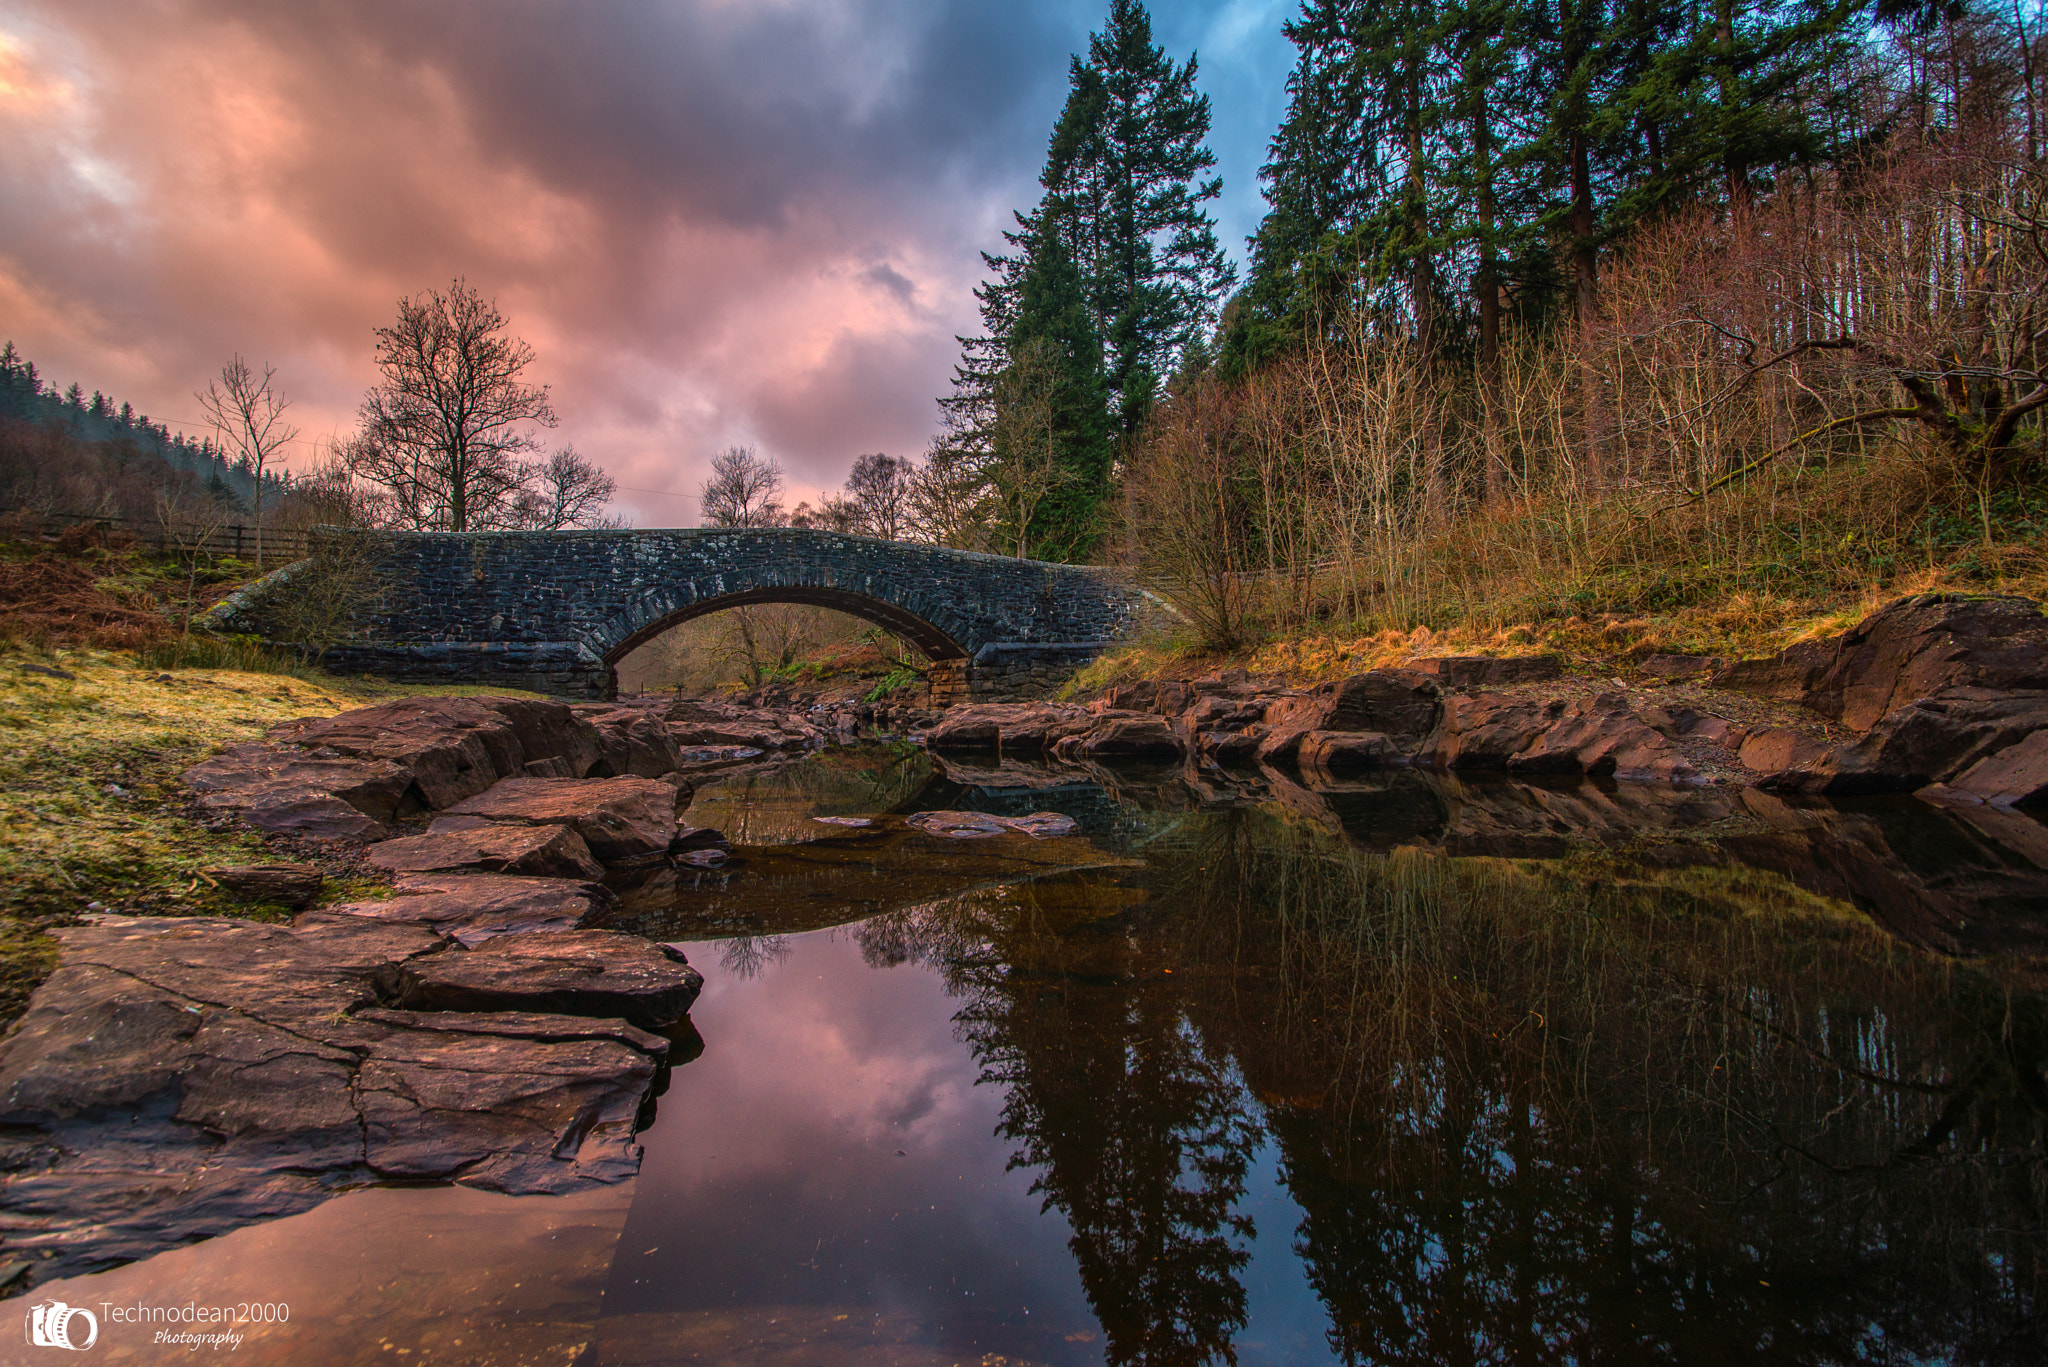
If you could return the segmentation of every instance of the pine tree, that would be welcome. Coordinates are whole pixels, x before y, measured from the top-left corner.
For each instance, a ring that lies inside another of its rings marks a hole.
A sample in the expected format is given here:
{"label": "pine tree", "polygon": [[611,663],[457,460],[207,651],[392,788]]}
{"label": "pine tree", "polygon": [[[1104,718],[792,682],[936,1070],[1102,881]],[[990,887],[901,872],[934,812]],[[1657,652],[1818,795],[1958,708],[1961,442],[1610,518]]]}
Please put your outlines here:
{"label": "pine tree", "polygon": [[1195,90],[1196,59],[1177,65],[1153,42],[1149,13],[1135,0],[1114,0],[1104,31],[1091,36],[1088,61],[1073,60],[1070,96],[1053,136],[1045,175],[1046,211],[1070,234],[1065,242],[1086,282],[1095,326],[1105,350],[1104,367],[1117,429],[1128,434],[1142,425],[1161,377],[1172,373],[1184,351],[1210,328],[1235,275],[1216,240],[1213,221],[1202,205],[1221,194],[1220,178],[1199,179],[1217,160],[1205,143],[1210,124],[1210,102]]}
{"label": "pine tree", "polygon": [[995,386],[995,421],[992,443],[996,479],[1016,553],[1042,559],[1072,560],[1086,557],[1099,541],[1112,464],[1108,389],[1085,280],[1063,243],[1060,223],[1043,224],[1018,285],[1016,313],[1007,342],[1007,363]]}

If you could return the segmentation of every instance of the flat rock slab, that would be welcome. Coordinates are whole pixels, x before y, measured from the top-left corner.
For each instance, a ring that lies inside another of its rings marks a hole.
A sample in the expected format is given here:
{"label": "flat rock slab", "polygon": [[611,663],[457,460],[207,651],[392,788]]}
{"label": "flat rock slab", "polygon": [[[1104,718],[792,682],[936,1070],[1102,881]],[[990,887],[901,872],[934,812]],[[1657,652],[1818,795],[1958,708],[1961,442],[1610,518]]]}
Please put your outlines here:
{"label": "flat rock slab", "polygon": [[328,908],[329,913],[421,927],[471,947],[501,935],[574,930],[610,900],[602,885],[584,880],[472,874],[428,874],[402,875],[395,884],[398,895],[386,900],[351,903]]}
{"label": "flat rock slab", "polygon": [[1013,832],[1041,838],[1069,835],[1078,830],[1078,823],[1072,818],[1058,813],[1040,812],[1021,817],[1008,817],[975,811],[933,811],[917,813],[905,819],[906,826],[932,835],[956,839],[986,838]]}
{"label": "flat rock slab", "polygon": [[637,1170],[636,1119],[655,1078],[665,1043],[623,1021],[553,1013],[422,1012],[390,1007],[383,999],[408,969],[448,956],[475,958],[426,928],[311,912],[292,928],[229,919],[112,917],[58,932],[64,956],[0,1051],[0,1238],[31,1260],[38,1281],[101,1269],[253,1222],[307,1209],[343,1188],[394,1178],[450,1182],[513,1193],[561,1192],[624,1179]]}
{"label": "flat rock slab", "polygon": [[280,727],[270,732],[270,740],[328,749],[344,755],[390,761],[409,771],[427,806],[438,811],[485,790],[500,779],[523,773],[528,762],[558,759],[577,777],[589,773],[603,752],[596,728],[560,702],[504,697],[405,698]]}
{"label": "flat rock slab", "polygon": [[618,1017],[643,1028],[660,1029],[682,1019],[702,988],[702,978],[673,947],[657,946],[636,936],[607,931],[587,930],[500,937],[473,949],[415,959],[400,966],[393,996],[396,1005],[426,1011],[525,1011]]}
{"label": "flat rock slab", "polygon": [[677,814],[688,804],[689,793],[653,777],[625,777],[586,779],[519,777],[504,779],[485,792],[449,807],[448,814],[478,816],[494,823],[566,827],[576,832],[596,859],[606,863],[666,852],[675,838]]}
{"label": "flat rock slab", "polygon": [[397,873],[439,873],[463,871],[596,881],[604,872],[580,836],[565,826],[528,826],[496,823],[474,816],[439,817],[426,834],[385,841],[371,846],[365,856],[371,865]]}

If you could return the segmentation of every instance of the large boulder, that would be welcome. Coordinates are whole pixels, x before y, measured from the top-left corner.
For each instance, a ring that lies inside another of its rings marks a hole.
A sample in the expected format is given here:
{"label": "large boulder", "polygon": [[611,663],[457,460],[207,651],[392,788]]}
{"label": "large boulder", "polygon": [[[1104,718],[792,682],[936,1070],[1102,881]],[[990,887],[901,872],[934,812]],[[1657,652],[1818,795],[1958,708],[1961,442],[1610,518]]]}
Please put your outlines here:
{"label": "large boulder", "polygon": [[674,946],[658,946],[637,936],[602,930],[575,930],[496,937],[471,950],[416,957],[397,966],[389,995],[396,1006],[423,1011],[516,1011],[620,1018],[646,1029],[661,1029],[683,1018],[701,990],[703,979]]}
{"label": "large boulder", "polygon": [[1634,703],[1623,694],[1609,693],[1587,697],[1541,700],[1498,694],[1445,697],[1440,725],[1417,754],[1418,761],[1434,768],[1472,770],[1496,769],[1532,773],[1583,774],[1639,781],[1700,782],[1700,775],[1656,725],[1638,713]]}
{"label": "large boulder", "polygon": [[255,742],[233,747],[187,770],[182,777],[205,807],[252,809],[321,793],[339,800],[376,822],[389,823],[399,814],[414,780],[411,772],[401,765],[382,759],[347,756],[333,750]]}
{"label": "large boulder", "polygon": [[1637,711],[1625,694],[1609,693],[1570,700],[1552,722],[1524,748],[1507,758],[1508,770],[1529,773],[1575,773],[1626,780],[1689,783],[1701,781],[1699,774],[1664,734]]}
{"label": "large boulder", "polygon": [[1738,662],[1713,677],[1715,686],[1802,704],[1857,731],[1868,731],[1893,710],[1956,688],[2008,691],[2048,689],[2048,620],[2034,601],[2024,598],[1935,594],[1903,599],[1883,607],[1843,636],[1797,644],[1770,658]]}
{"label": "large boulder", "polygon": [[1154,714],[1132,713],[1102,713],[1086,730],[1062,735],[1053,744],[1053,754],[1063,760],[1143,759],[1150,760],[1179,759],[1187,753],[1187,742],[1165,718]]}
{"label": "large boulder", "polygon": [[1414,670],[1430,677],[1445,688],[1500,687],[1553,680],[1562,676],[1562,662],[1557,656],[1506,657],[1471,656],[1435,657],[1416,660]]}
{"label": "large boulder", "polygon": [[288,927],[221,918],[114,918],[56,931],[63,959],[0,1048],[0,1191],[9,1250],[30,1257],[37,1282],[103,1269],[253,1222],[303,1211],[344,1189],[391,1178],[451,1182],[511,1193],[558,1193],[629,1178],[639,1165],[633,1133],[668,1043],[621,1020],[540,1013],[415,1013],[382,1006],[377,984],[397,980],[401,966],[448,953],[441,936],[417,927],[315,913]]}
{"label": "large boulder", "polygon": [[1837,748],[1822,761],[1765,782],[1779,790],[1831,795],[1907,792],[1940,783],[2005,804],[2033,801],[2040,790],[2024,785],[2045,742],[2035,738],[2048,731],[2048,692],[2001,693],[1965,687],[1917,700],[1889,711],[1863,738]]}
{"label": "large boulder", "polygon": [[601,777],[630,776],[655,779],[675,772],[682,764],[678,740],[660,715],[648,707],[621,707],[602,704],[575,705],[574,712],[596,730],[600,754],[590,773]]}
{"label": "large boulder", "polygon": [[423,928],[471,947],[502,935],[578,929],[611,899],[601,884],[575,879],[508,876],[471,873],[405,874],[394,880],[396,895],[387,899],[335,905],[325,910],[330,913]]}
{"label": "large boulder", "polygon": [[409,771],[426,806],[438,811],[481,792],[503,778],[524,774],[530,762],[556,760],[574,777],[588,774],[602,753],[596,728],[559,702],[506,697],[427,697],[399,699],[326,717],[288,723],[270,732],[270,739],[362,758],[386,760]]}
{"label": "large boulder", "polygon": [[1439,769],[1506,769],[1510,759],[1530,748],[1565,713],[1563,699],[1541,700],[1497,694],[1455,695],[1445,697],[1438,726],[1417,754],[1418,762]]}
{"label": "large boulder", "polygon": [[688,803],[688,793],[654,778],[631,777],[576,779],[518,777],[504,779],[485,792],[457,803],[446,810],[449,816],[476,816],[493,823],[533,826],[565,826],[575,832],[599,862],[610,863],[667,852],[675,838],[677,816]]}
{"label": "large boulder", "polygon": [[393,873],[432,873],[477,872],[600,881],[604,870],[580,836],[564,825],[495,824],[481,817],[463,815],[438,817],[425,834],[383,841],[369,847],[365,856],[371,865]]}
{"label": "large boulder", "polygon": [[1018,703],[1014,704],[971,704],[950,708],[940,722],[925,735],[926,746],[936,752],[990,750],[1033,753],[1047,749],[1059,735],[1091,723],[1093,719],[1075,709],[1044,703]]}

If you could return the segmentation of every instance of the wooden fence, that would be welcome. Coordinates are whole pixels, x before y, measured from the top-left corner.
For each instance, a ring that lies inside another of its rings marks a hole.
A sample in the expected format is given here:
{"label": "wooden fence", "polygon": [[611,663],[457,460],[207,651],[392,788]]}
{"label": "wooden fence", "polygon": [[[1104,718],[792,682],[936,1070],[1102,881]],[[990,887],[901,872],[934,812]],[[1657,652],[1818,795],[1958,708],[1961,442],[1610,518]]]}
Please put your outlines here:
{"label": "wooden fence", "polygon": [[[110,542],[143,546],[182,555],[254,560],[258,532],[254,524],[199,524],[68,513],[42,513],[31,510],[0,510],[0,534],[8,539],[54,541],[75,528],[93,528]],[[304,530],[267,527],[262,530],[262,548],[266,567],[277,567],[306,555],[309,538]]]}

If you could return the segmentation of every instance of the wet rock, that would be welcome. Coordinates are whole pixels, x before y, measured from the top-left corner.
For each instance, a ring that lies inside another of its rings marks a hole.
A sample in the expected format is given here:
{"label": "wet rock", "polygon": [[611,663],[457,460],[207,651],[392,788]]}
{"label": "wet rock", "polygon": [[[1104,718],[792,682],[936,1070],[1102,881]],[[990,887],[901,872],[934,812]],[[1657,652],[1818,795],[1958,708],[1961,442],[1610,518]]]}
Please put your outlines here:
{"label": "wet rock", "polygon": [[1436,768],[1505,769],[1510,759],[1532,747],[1540,736],[1562,717],[1565,707],[1563,700],[1537,700],[1498,694],[1445,697],[1438,727],[1418,753],[1418,761]]}
{"label": "wet rock", "polygon": [[501,935],[577,929],[610,899],[599,883],[572,879],[468,874],[412,874],[395,880],[396,896],[389,899],[343,904],[328,908],[328,912],[423,928],[471,947]]}
{"label": "wet rock", "polygon": [[2022,740],[1976,762],[1954,779],[1954,788],[1969,793],[1996,806],[2015,806],[2048,801],[2048,729],[2035,731]]}
{"label": "wet rock", "polygon": [[1666,736],[1640,716],[1624,694],[1610,693],[1592,697],[1541,700],[1498,694],[1445,697],[1441,723],[1417,756],[1418,761],[1438,768],[1611,776],[1622,780],[1691,783],[1701,781],[1697,772]]}
{"label": "wet rock", "polygon": [[906,819],[906,825],[928,834],[953,839],[977,839],[998,836],[1006,833],[1007,825],[1001,818],[986,813],[954,811],[918,812]]}
{"label": "wet rock", "polygon": [[[1526,748],[1508,758],[1508,770],[1535,773],[1576,773],[1638,782],[1651,781],[1682,783],[1699,781],[1699,774],[1651,719],[1640,715],[1626,695],[1614,693],[1570,700],[1553,723]],[[1655,719],[1669,724],[1669,719],[1659,715]]]}
{"label": "wet rock", "polygon": [[1186,754],[1187,742],[1162,716],[1135,713],[1103,713],[1084,731],[1062,735],[1052,743],[1053,754],[1063,759],[1176,759]]}
{"label": "wet rock", "polygon": [[372,865],[398,874],[468,871],[594,880],[602,879],[603,870],[579,835],[567,827],[497,824],[476,816],[439,817],[426,834],[384,841],[370,847],[365,856]]}
{"label": "wet rock", "polygon": [[1869,731],[1890,711],[1956,688],[2011,691],[2048,689],[2048,620],[2033,601],[2022,598],[1934,594],[1905,599],[1885,606],[1843,636],[1797,644],[1767,659],[1738,662],[1714,677],[1715,686],[1803,704],[1858,731]]}
{"label": "wet rock", "polygon": [[679,747],[738,746],[767,750],[805,748],[824,744],[827,738],[823,731],[793,713],[769,709],[741,707],[699,699],[681,699],[668,706],[662,719]]}
{"label": "wet rock", "polygon": [[[678,750],[681,769],[687,773],[706,773],[747,763],[760,758],[765,752],[758,748],[746,746],[695,746]],[[681,785],[687,786],[687,779],[680,779]]]}
{"label": "wet rock", "polygon": [[515,1011],[618,1018],[645,1029],[662,1029],[685,1016],[704,982],[673,947],[660,947],[636,936],[601,930],[575,930],[495,937],[475,948],[413,958],[396,967],[391,1004],[411,1010],[472,1012]]}
{"label": "wet rock", "polygon": [[252,1222],[305,1210],[344,1188],[394,1177],[451,1182],[516,1193],[560,1192],[625,1179],[637,1169],[634,1121],[654,1079],[663,1042],[619,1022],[544,1016],[413,1015],[380,1009],[375,984],[407,963],[444,952],[441,937],[418,928],[314,912],[292,928],[219,918],[114,918],[57,931],[64,956],[0,1051],[0,1226],[11,1250],[35,1255],[39,1280],[102,1269]]}
{"label": "wet rock", "polygon": [[271,863],[213,868],[204,871],[205,875],[236,897],[247,901],[280,903],[295,908],[302,908],[317,899],[324,885],[325,874],[318,866],[299,863]]}
{"label": "wet rock", "polygon": [[1311,720],[1289,723],[1270,723],[1264,726],[1254,752],[1255,758],[1262,763],[1277,764],[1295,761],[1304,738],[1314,733],[1314,724]]}
{"label": "wet rock", "polygon": [[1043,703],[975,704],[951,708],[940,722],[925,735],[925,745],[935,751],[1004,750],[1028,753],[1044,750],[1060,736],[1076,726],[1087,723],[1090,719],[1076,710]]}
{"label": "wet rock", "polygon": [[1240,730],[1248,724],[1262,719],[1265,709],[1264,701],[1223,695],[1202,695],[1183,713],[1183,724],[1191,735],[1198,735],[1217,730]]}
{"label": "wet rock", "polygon": [[[1978,765],[2017,748],[2048,727],[2048,692],[1995,693],[1989,690],[1962,688],[1914,701],[1889,711],[1865,737],[1835,750],[1823,762],[1766,783],[1781,790],[1834,796],[1877,793],[1909,793],[1934,783],[1962,786],[1955,781]],[[1983,782],[1993,785],[2023,781],[2029,758],[2038,752],[2032,748],[2013,754],[2009,781],[2003,764],[1985,768]]]}
{"label": "wet rock", "polygon": [[485,790],[502,778],[523,774],[529,762],[559,758],[576,777],[587,774],[600,757],[597,731],[563,704],[543,700],[494,697],[406,698],[321,718],[287,724],[270,732],[270,739],[312,747],[323,746],[344,755],[385,760],[409,770],[427,806],[438,811]]}
{"label": "wet rock", "polygon": [[1374,732],[1338,731],[1312,731],[1301,737],[1296,755],[1297,763],[1304,769],[1314,769],[1332,773],[1368,768],[1384,763],[1395,748],[1387,736]]}
{"label": "wet rock", "polygon": [[980,839],[1015,832],[1039,838],[1068,835],[1078,829],[1078,822],[1060,813],[1040,812],[1021,817],[1007,817],[982,812],[960,811],[920,812],[906,819],[906,825],[929,834],[956,839]]}
{"label": "wet rock", "polygon": [[1739,761],[1748,768],[1764,773],[1776,774],[1788,771],[1808,771],[1824,763],[1833,751],[1826,743],[1800,731],[1783,727],[1765,729],[1750,734],[1742,743],[1738,752]]}
{"label": "wet rock", "polygon": [[1204,757],[1220,765],[1233,765],[1248,764],[1254,761],[1263,735],[1262,730],[1247,729],[1238,731],[1218,730],[1205,732],[1198,737],[1197,750]]}
{"label": "wet rock", "polygon": [[1555,656],[1505,658],[1470,656],[1423,658],[1414,663],[1414,671],[1430,676],[1441,686],[1447,688],[1498,687],[1553,680],[1562,676],[1562,662]]}
{"label": "wet rock", "polygon": [[678,852],[697,849],[716,848],[722,849],[728,846],[728,839],[723,832],[713,828],[690,826],[679,821],[670,848]]}
{"label": "wet rock", "polygon": [[[578,705],[572,710],[596,729],[600,755],[592,771],[596,776],[659,778],[678,769],[682,763],[679,741],[660,715],[647,707],[609,707],[602,705]],[[565,774],[548,776],[579,777]]]}
{"label": "wet rock", "polygon": [[609,863],[668,851],[675,839],[677,815],[688,803],[688,793],[653,778],[633,777],[571,779],[519,777],[504,779],[485,792],[448,807],[448,815],[477,816],[494,823],[536,826],[565,826],[576,832],[596,860]]}

